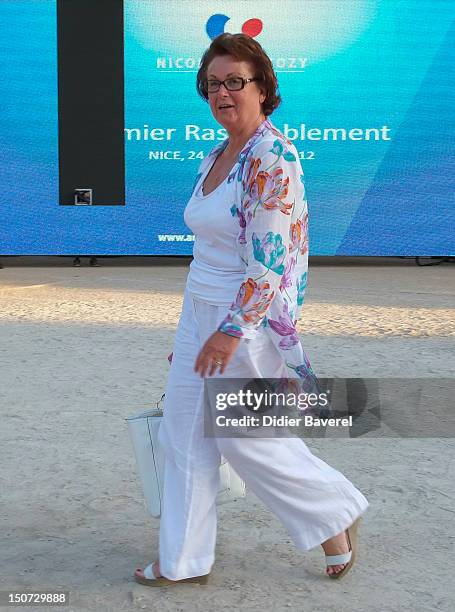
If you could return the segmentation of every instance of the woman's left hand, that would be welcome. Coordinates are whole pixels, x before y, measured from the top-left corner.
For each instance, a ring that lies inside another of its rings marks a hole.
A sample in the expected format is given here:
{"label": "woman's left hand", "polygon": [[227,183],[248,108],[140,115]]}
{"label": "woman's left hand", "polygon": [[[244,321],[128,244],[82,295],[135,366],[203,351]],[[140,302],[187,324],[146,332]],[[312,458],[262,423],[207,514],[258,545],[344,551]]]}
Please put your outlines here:
{"label": "woman's left hand", "polygon": [[205,377],[207,370],[210,377],[214,374],[218,367],[222,375],[225,370],[240,342],[240,338],[235,337],[216,330],[207,340],[199,353],[194,366],[194,371],[200,373],[201,377]]}

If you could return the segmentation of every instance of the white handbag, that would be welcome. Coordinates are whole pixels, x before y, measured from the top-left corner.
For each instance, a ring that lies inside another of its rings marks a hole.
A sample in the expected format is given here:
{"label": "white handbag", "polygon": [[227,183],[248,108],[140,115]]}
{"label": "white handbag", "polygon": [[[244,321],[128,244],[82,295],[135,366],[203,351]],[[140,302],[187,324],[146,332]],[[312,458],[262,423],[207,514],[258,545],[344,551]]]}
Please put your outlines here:
{"label": "white handbag", "polygon": [[[158,437],[159,428],[162,421],[163,410],[158,406],[164,397],[163,395],[155,408],[149,409],[141,413],[126,418],[136,458],[139,477],[142,487],[145,500],[145,507],[150,515],[157,518],[161,517],[161,510],[163,487],[165,456],[164,451],[159,442]],[[230,466],[226,459],[222,456],[220,468],[220,486],[216,500],[217,505],[241,498],[246,496],[245,483]]]}

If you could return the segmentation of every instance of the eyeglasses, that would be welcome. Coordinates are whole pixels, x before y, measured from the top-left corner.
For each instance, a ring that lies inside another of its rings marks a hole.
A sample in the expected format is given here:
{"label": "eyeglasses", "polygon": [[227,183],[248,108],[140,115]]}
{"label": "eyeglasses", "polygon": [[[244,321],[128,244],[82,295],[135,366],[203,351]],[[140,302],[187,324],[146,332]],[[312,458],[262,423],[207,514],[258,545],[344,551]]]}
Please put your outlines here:
{"label": "eyeglasses", "polygon": [[214,93],[218,92],[222,84],[224,85],[227,90],[232,91],[238,91],[243,89],[247,83],[254,81],[260,81],[260,78],[251,78],[234,77],[224,80],[226,81],[212,80],[205,80],[205,87],[208,93]]}

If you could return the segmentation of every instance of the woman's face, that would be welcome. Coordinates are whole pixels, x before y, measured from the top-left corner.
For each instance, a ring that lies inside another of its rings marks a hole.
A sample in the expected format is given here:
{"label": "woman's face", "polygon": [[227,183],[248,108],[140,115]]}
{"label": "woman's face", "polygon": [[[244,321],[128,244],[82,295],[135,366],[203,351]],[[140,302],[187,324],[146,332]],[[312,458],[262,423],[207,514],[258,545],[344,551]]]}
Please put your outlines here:
{"label": "woman's face", "polygon": [[[265,119],[261,109],[261,104],[265,99],[265,94],[259,89],[260,81],[254,81],[246,84],[240,91],[228,91],[223,84],[216,93],[208,93],[208,101],[214,118],[229,132],[248,130],[250,125],[257,123],[258,118]],[[207,67],[207,80],[215,79],[223,82],[227,77],[237,76],[245,78],[255,78],[253,67],[249,62],[236,60],[231,56],[216,56]],[[228,108],[221,110],[220,105],[232,105]]]}

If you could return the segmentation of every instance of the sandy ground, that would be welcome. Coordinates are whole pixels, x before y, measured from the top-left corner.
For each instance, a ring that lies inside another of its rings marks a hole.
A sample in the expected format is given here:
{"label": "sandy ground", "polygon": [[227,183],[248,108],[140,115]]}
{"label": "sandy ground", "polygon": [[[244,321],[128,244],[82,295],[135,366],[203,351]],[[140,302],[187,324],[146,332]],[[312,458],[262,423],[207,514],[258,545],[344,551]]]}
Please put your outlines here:
{"label": "sandy ground", "polygon": [[[219,507],[217,558],[209,586],[188,585],[151,590],[132,581],[133,569],[156,558],[159,521],[146,516],[125,417],[152,405],[161,396],[168,367],[166,356],[170,351],[181,305],[188,260],[105,259],[99,268],[73,268],[68,258],[3,258],[4,269],[0,270],[0,350],[2,530],[0,536],[1,590],[32,591],[47,589],[70,590],[70,611],[131,610],[214,611],[235,608],[245,610],[366,611],[452,611],[455,598],[453,571],[455,496],[454,440],[450,438],[405,439],[368,437],[310,439],[310,450],[341,471],[365,494],[371,504],[362,522],[360,560],[345,580],[333,581],[324,576],[324,558],[320,546],[305,554],[295,549],[279,520],[249,491],[246,499]],[[311,264],[308,288],[299,331],[316,373],[325,377],[452,377],[455,370],[454,266],[450,264],[420,269],[410,260],[346,260],[342,263],[323,260]]]}

